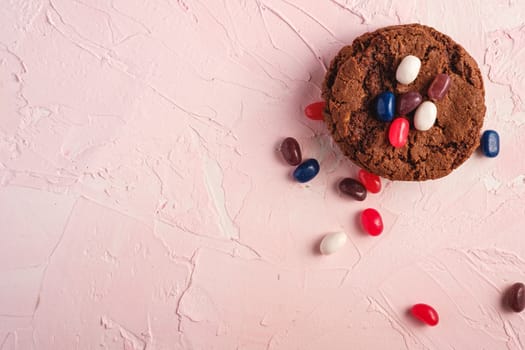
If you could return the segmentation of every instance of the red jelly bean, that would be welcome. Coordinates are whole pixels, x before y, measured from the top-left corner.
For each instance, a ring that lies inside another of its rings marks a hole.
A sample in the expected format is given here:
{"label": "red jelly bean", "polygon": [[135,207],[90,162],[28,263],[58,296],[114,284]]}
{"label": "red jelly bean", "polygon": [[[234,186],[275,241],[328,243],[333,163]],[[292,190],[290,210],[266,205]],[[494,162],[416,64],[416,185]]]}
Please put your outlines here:
{"label": "red jelly bean", "polygon": [[437,325],[439,321],[439,316],[436,310],[430,306],[426,304],[416,304],[411,307],[411,312],[414,317],[427,324],[431,326]]}
{"label": "red jelly bean", "polygon": [[325,103],[326,102],[323,101],[319,102],[313,103],[307,106],[304,111],[306,116],[310,119],[315,120],[324,120],[323,111],[325,107]]}
{"label": "red jelly bean", "polygon": [[380,177],[376,175],[368,172],[362,169],[358,172],[358,176],[360,181],[365,187],[368,191],[372,193],[376,193],[380,192],[381,188],[381,182]]}
{"label": "red jelly bean", "polygon": [[363,227],[367,233],[373,236],[376,236],[382,233],[383,229],[383,224],[382,219],[378,211],[372,208],[366,208],[361,214],[361,222]]}
{"label": "red jelly bean", "polygon": [[398,148],[403,147],[407,142],[409,130],[409,120],[403,117],[401,117],[393,120],[390,126],[389,131],[389,140],[393,147]]}

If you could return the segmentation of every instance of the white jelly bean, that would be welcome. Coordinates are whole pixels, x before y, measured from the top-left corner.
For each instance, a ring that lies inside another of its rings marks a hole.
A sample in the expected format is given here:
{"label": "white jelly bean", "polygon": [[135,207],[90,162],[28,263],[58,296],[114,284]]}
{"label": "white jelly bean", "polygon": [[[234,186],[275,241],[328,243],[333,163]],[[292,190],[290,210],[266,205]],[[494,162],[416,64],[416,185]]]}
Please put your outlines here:
{"label": "white jelly bean", "polygon": [[320,252],[325,255],[333,254],[346,244],[347,239],[347,235],[343,232],[335,232],[326,235],[322,240],[320,246]]}
{"label": "white jelly bean", "polygon": [[409,55],[404,57],[397,68],[396,73],[396,78],[399,83],[407,85],[413,82],[417,77],[421,66],[421,62],[419,58],[413,55]]}
{"label": "white jelly bean", "polygon": [[417,130],[424,131],[429,130],[434,124],[436,120],[437,114],[437,108],[434,102],[426,101],[422,103],[416,110],[414,117],[414,125]]}

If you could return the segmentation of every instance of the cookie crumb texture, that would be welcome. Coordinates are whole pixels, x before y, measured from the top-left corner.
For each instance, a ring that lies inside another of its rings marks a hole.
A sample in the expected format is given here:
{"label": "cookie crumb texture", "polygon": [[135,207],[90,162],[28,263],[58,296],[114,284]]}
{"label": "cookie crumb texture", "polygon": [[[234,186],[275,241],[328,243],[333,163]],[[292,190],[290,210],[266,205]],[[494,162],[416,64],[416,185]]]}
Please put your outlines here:
{"label": "cookie crumb texture", "polygon": [[[393,180],[420,181],[443,177],[467,160],[479,145],[480,133],[486,108],[484,101],[484,87],[480,71],[475,61],[464,49],[450,38],[432,28],[417,24],[386,27],[360,36],[349,46],[343,47],[332,62],[323,86],[323,98],[327,101],[324,120],[343,153],[359,166],[375,174]],[[407,144],[401,148],[395,148],[388,142],[388,129],[391,124],[376,120],[373,106],[376,97],[382,92],[391,91],[397,95],[411,91],[419,91],[427,101],[427,91],[435,76],[446,72],[451,78],[451,87],[444,98],[435,102],[438,110],[437,122],[429,131],[415,131],[413,123],[413,112],[407,116],[411,124]],[[422,65],[417,79],[409,85],[398,84],[395,77],[397,65],[406,55],[415,55],[421,59]]]}

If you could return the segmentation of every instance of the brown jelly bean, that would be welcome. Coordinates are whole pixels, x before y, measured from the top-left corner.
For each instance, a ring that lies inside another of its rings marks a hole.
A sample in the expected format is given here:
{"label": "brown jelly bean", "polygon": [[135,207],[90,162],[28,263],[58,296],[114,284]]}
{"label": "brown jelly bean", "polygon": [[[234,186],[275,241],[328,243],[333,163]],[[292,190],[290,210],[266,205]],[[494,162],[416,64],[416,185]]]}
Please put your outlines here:
{"label": "brown jelly bean", "polygon": [[420,93],[415,91],[411,91],[404,94],[398,97],[397,106],[397,116],[404,116],[412,111],[417,108],[422,101],[422,97]]}
{"label": "brown jelly bean", "polygon": [[507,292],[506,296],[506,300],[508,305],[512,310],[516,312],[522,312],[525,308],[525,285],[520,282],[513,284]]}
{"label": "brown jelly bean", "polygon": [[429,98],[433,100],[439,100],[443,98],[447,92],[450,87],[451,80],[448,74],[438,74],[434,79],[429,88],[427,93]]}
{"label": "brown jelly bean", "polygon": [[283,157],[288,164],[295,166],[301,163],[302,159],[302,155],[301,150],[299,144],[295,138],[291,137],[287,137],[282,143],[280,148],[281,154],[282,152]]}
{"label": "brown jelly bean", "polygon": [[350,196],[359,201],[363,201],[367,195],[367,191],[365,187],[358,181],[354,179],[350,178],[344,178],[339,184],[339,190],[343,193]]}

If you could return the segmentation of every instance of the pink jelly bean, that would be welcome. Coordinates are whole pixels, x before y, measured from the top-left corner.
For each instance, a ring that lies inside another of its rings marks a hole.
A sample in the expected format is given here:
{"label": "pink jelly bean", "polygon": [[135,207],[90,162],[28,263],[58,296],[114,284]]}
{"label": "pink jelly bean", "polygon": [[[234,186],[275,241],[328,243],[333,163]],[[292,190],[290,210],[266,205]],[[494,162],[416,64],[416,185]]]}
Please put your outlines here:
{"label": "pink jelly bean", "polygon": [[364,229],[367,233],[373,236],[376,236],[382,233],[383,229],[383,224],[382,219],[378,211],[372,208],[366,208],[361,214],[361,222]]}

